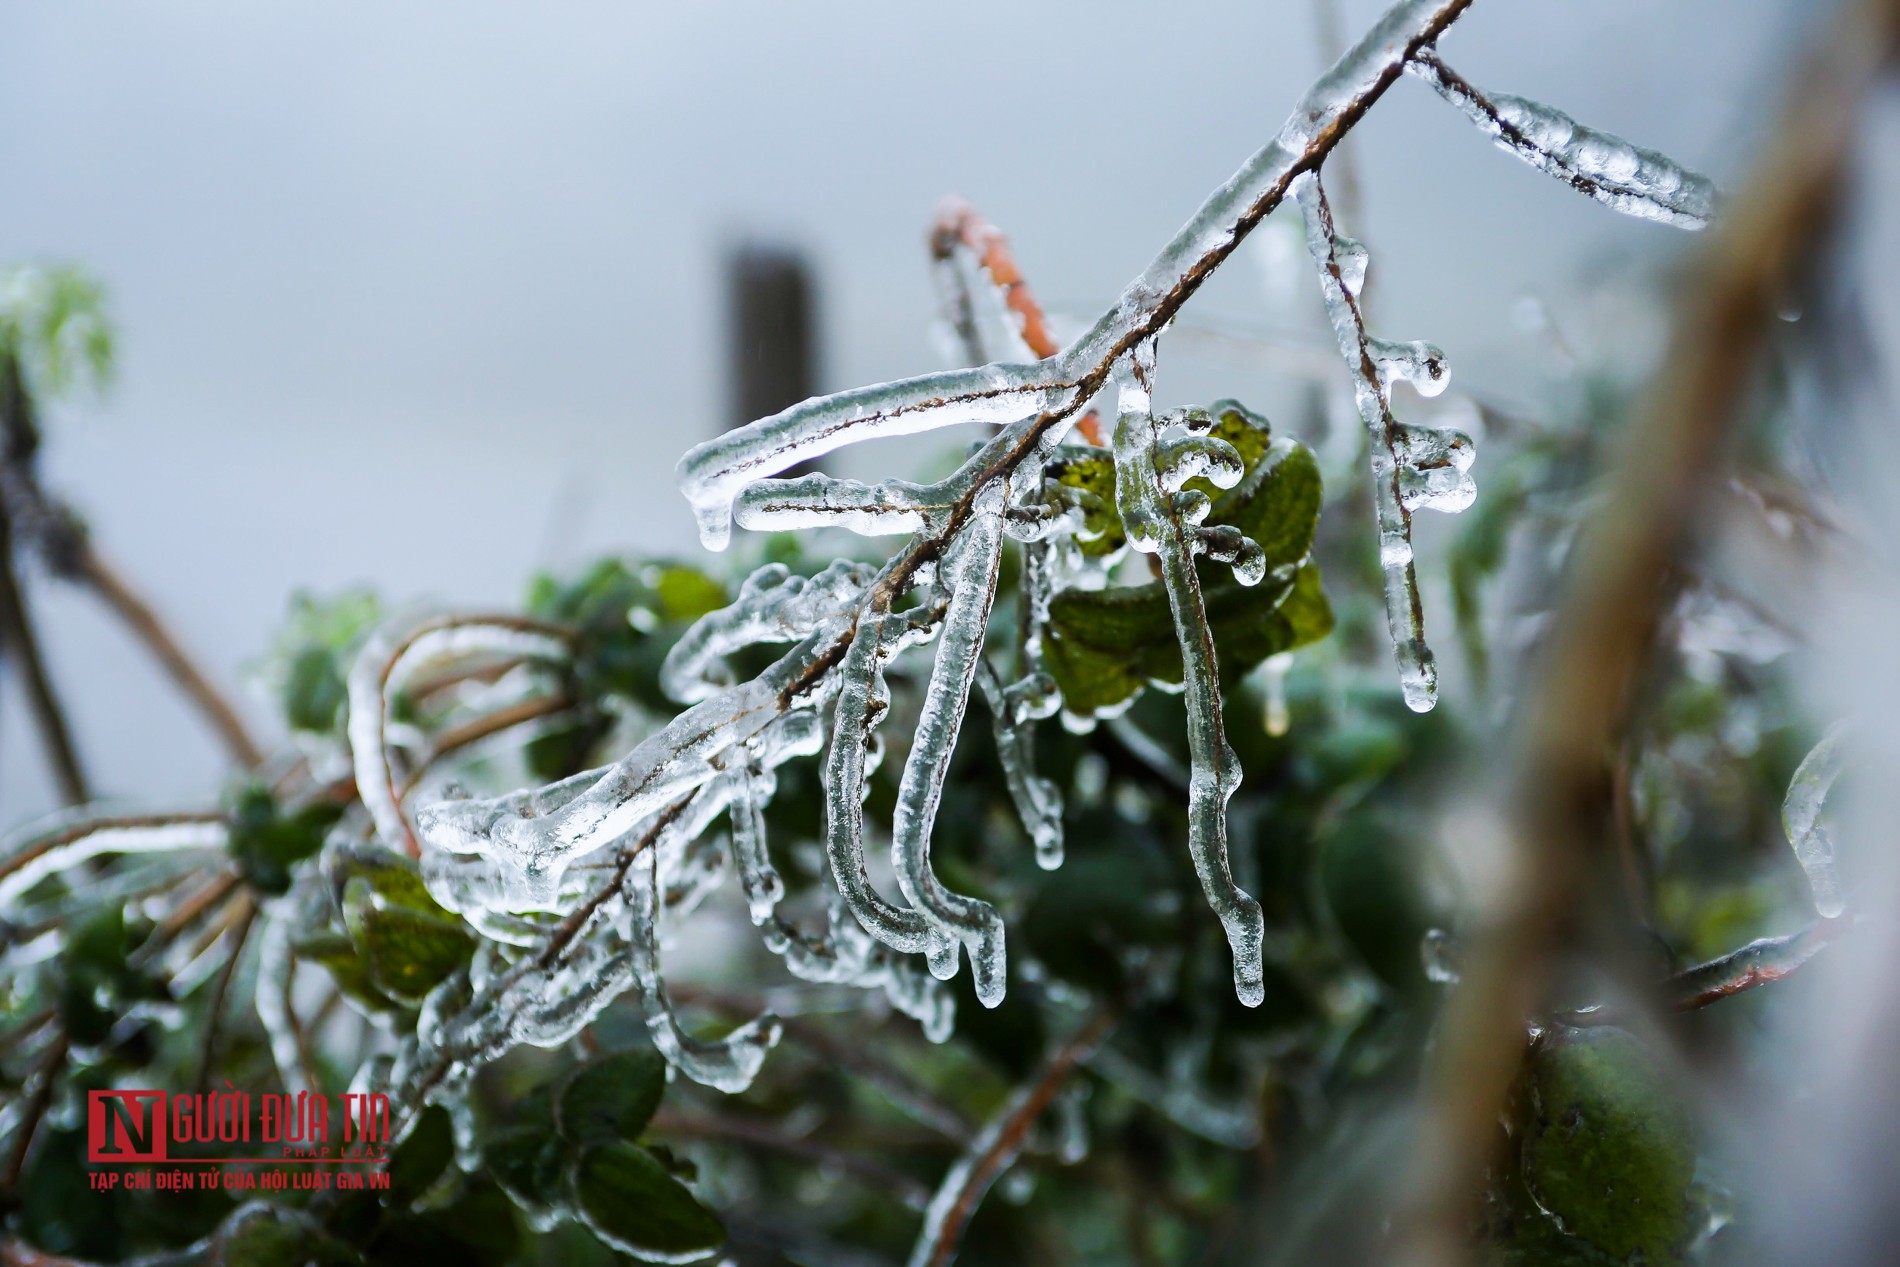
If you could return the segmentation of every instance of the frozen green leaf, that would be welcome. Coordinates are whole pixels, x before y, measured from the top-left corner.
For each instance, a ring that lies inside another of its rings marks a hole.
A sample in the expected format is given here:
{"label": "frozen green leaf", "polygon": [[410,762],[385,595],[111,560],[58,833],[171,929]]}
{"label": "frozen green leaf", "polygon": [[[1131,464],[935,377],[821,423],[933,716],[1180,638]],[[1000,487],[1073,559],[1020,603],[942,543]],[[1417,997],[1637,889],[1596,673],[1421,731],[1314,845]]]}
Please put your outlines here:
{"label": "frozen green leaf", "polygon": [[685,1262],[711,1253],[725,1241],[725,1230],[719,1218],[706,1208],[651,1154],[634,1144],[622,1142],[591,1147],[582,1154],[573,1171],[572,1183],[578,1209],[589,1228],[610,1245],[645,1261]]}
{"label": "frozen green leaf", "polygon": [[579,1145],[636,1139],[659,1104],[665,1088],[665,1063],[651,1047],[613,1053],[590,1062],[575,1073],[562,1091],[555,1110],[559,1132],[572,1144]]}

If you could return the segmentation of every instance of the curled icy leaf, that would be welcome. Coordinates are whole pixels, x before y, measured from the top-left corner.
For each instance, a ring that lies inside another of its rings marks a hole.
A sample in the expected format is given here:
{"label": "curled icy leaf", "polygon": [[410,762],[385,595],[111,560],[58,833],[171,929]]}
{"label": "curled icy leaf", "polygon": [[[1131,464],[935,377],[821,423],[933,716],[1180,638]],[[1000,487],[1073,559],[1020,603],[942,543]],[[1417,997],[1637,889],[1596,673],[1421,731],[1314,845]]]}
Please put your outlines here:
{"label": "curled icy leaf", "polygon": [[1801,762],[1790,783],[1783,805],[1782,817],[1785,834],[1808,879],[1817,912],[1825,918],[1835,918],[1845,911],[1845,901],[1837,867],[1834,842],[1828,825],[1822,820],[1827,798],[1842,769],[1845,755],[1842,746],[1846,723],[1840,723],[1831,728]]}

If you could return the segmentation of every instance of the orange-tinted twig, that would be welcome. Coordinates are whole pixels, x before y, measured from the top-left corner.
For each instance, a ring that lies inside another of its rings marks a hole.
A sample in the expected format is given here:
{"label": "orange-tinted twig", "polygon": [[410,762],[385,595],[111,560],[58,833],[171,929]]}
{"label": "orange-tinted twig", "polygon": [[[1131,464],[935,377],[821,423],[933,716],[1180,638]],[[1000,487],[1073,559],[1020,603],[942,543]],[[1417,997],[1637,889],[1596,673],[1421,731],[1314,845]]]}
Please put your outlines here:
{"label": "orange-tinted twig", "polygon": [[[940,206],[929,237],[931,258],[940,265],[950,265],[959,246],[971,252],[977,265],[997,289],[1006,308],[1018,319],[1020,336],[1032,354],[1041,360],[1053,356],[1060,350],[1048,328],[1043,310],[1030,290],[1002,232],[967,202],[955,197],[946,199]],[[1092,412],[1079,419],[1077,429],[1089,443],[1099,446],[1105,444],[1097,415]],[[974,327],[965,302],[953,319],[966,343],[975,344]]]}

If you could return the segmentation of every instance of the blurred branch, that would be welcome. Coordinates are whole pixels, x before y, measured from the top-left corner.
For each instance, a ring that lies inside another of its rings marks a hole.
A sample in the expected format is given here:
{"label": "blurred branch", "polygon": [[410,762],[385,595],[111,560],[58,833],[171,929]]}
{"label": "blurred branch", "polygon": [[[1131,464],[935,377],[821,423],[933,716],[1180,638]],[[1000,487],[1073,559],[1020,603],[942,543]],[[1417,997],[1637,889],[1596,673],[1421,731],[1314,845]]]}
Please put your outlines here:
{"label": "blurred branch", "polygon": [[951,1167],[927,1210],[924,1225],[910,1259],[910,1267],[944,1267],[953,1261],[966,1226],[990,1187],[1021,1151],[1031,1128],[1075,1070],[1102,1042],[1120,1015],[1118,1006],[1102,1006],[1051,1054],[1040,1073],[1016,1093],[979,1133],[968,1154]]}
{"label": "blurred branch", "polygon": [[1428,1076],[1423,1137],[1415,1149],[1408,1261],[1436,1265],[1466,1261],[1482,1171],[1498,1145],[1498,1120],[1525,1049],[1527,1019],[1537,1012],[1560,955],[1578,936],[1593,863],[1605,847],[1606,756],[1622,732],[1669,596],[1667,573],[1691,527],[1726,434],[1738,419],[1780,300],[1797,277],[1836,206],[1860,98],[1892,50],[1900,23],[1900,0],[1857,0],[1844,6],[1792,89],[1771,142],[1706,247],[1645,410],[1625,433],[1607,504],[1579,545],[1541,666],[1518,721],[1518,759],[1498,827],[1507,878],[1481,916],[1464,980],[1451,998]]}
{"label": "blurred branch", "polygon": [[70,730],[49,678],[23,590],[15,568],[12,525],[6,504],[0,499],[0,658],[16,668],[62,799],[67,806],[81,805],[92,798],[75,750]]}
{"label": "blurred branch", "polygon": [[873,1159],[868,1153],[832,1148],[811,1139],[789,1134],[774,1123],[708,1110],[686,1111],[670,1107],[659,1110],[652,1120],[653,1129],[664,1136],[718,1140],[754,1146],[849,1175],[897,1199],[912,1209],[922,1209],[930,1193],[922,1183]]}
{"label": "blurred branch", "polygon": [[149,603],[131,587],[120,572],[101,557],[88,541],[81,544],[71,577],[89,587],[161,664],[168,676],[217,733],[234,762],[248,770],[263,765],[264,753],[247,730],[235,707],[186,652]]}
{"label": "blurred branch", "polygon": [[[956,252],[959,246],[971,252],[978,268],[996,288],[1005,307],[1018,319],[1018,335],[1035,358],[1048,359],[1062,350],[1049,331],[1043,309],[1030,290],[1003,233],[969,203],[953,196],[940,204],[928,238],[929,249],[943,295],[946,314],[971,364],[982,365],[989,361],[977,323],[972,297],[961,272],[956,268]],[[1106,443],[1097,415],[1091,411],[1080,418],[1075,426],[1090,445],[1101,446]]]}

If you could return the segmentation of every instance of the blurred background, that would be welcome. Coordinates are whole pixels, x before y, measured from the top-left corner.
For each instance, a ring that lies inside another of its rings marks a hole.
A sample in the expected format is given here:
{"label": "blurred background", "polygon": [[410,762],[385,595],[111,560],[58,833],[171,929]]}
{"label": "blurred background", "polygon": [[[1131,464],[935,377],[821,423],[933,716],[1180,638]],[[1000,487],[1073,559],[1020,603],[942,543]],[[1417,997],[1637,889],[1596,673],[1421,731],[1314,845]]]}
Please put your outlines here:
{"label": "blurred background", "polygon": [[[48,419],[47,482],[88,514],[97,538],[226,681],[265,649],[293,591],[368,584],[393,601],[512,606],[529,572],[615,549],[697,551],[671,468],[680,451],[732,421],[730,256],[746,242],[790,247],[810,263],[816,390],[897,377],[944,365],[922,236],[940,197],[964,194],[1001,226],[1064,337],[1106,305],[1215,184],[1272,135],[1328,53],[1327,7],[1310,3],[1020,6],[541,3],[37,4],[0,2],[0,262],[78,262],[104,281],[120,337],[117,378],[107,391],[62,402]],[[1580,342],[1592,360],[1650,357],[1661,318],[1633,317],[1627,286],[1652,285],[1695,239],[1608,213],[1499,154],[1419,83],[1405,82],[1347,145],[1362,186],[1353,226],[1372,246],[1379,323],[1392,337],[1433,339],[1449,352],[1454,385],[1493,400],[1537,400]],[[1726,180],[1750,149],[1805,20],[1788,0],[1517,0],[1478,7],[1446,40],[1446,57],[1486,88],[1531,93]],[[212,738],[87,594],[28,578],[88,772],[105,795],[172,802],[214,792],[222,763]],[[1285,225],[1271,226],[1189,308],[1163,388],[1276,401],[1257,339],[1314,343],[1318,298]],[[55,803],[12,682],[0,690],[0,819],[14,825]],[[851,461],[907,475],[934,450],[910,441]],[[1356,36],[1380,6],[1341,0],[1337,29]],[[271,711],[250,705],[246,717],[268,736]]]}

